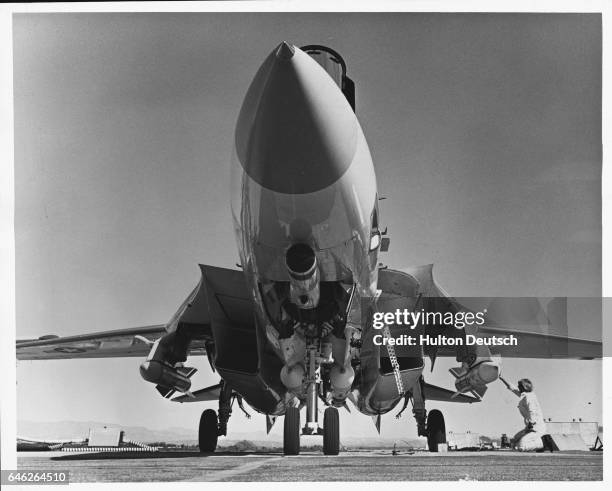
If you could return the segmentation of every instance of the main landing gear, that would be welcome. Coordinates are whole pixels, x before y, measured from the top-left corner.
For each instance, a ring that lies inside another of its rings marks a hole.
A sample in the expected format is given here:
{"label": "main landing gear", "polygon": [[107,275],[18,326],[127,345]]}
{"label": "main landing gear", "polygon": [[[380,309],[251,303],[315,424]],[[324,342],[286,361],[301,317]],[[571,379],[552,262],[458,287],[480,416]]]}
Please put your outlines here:
{"label": "main landing gear", "polygon": [[[425,401],[422,388],[424,383],[422,376],[419,383],[415,386],[412,393],[413,415],[417,424],[417,431],[418,435],[427,437],[428,449],[431,452],[438,452],[438,445],[446,443],[446,434],[444,417],[441,411],[435,409],[428,412],[425,409]],[[406,407],[409,399],[406,397],[404,406],[397,416],[398,418]]]}
{"label": "main landing gear", "polygon": [[218,420],[216,411],[212,409],[206,409],[202,414],[200,420],[198,437],[199,443],[199,448],[201,452],[214,452],[216,448],[218,439]]}
{"label": "main landing gear", "polygon": [[232,412],[232,406],[235,399],[240,408],[249,419],[250,416],[243,407],[242,398],[237,394],[232,392],[232,390],[226,383],[222,381],[220,391],[218,416],[216,411],[212,409],[207,409],[203,411],[200,419],[198,437],[199,448],[201,452],[215,452],[219,436],[225,436],[227,433],[227,424]]}
{"label": "main landing gear", "polygon": [[440,410],[430,410],[427,419],[427,436],[428,448],[430,452],[438,452],[438,445],[446,443],[446,438],[445,423],[443,415]]}

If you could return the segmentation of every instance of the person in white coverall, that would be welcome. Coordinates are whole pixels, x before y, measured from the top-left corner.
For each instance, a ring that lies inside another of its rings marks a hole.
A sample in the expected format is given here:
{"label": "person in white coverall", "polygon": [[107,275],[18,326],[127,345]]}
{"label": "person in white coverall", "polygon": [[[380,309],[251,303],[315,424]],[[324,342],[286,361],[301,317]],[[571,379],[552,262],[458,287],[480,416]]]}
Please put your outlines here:
{"label": "person in white coverall", "polygon": [[530,451],[543,449],[544,445],[541,437],[546,433],[546,425],[539,402],[533,390],[533,385],[529,379],[522,379],[518,381],[517,387],[508,382],[499,375],[499,378],[506,386],[509,390],[519,397],[518,409],[525,422],[525,428],[519,431],[511,441],[512,447],[520,451]]}

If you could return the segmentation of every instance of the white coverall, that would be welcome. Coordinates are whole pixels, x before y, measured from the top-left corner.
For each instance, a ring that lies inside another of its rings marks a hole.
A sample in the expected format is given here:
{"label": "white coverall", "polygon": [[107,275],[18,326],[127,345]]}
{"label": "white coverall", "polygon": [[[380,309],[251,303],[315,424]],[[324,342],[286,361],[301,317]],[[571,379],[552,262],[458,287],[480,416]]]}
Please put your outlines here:
{"label": "white coverall", "polygon": [[520,397],[518,405],[519,410],[524,419],[525,427],[515,435],[513,440],[515,448],[520,451],[528,451],[537,450],[543,448],[542,437],[546,432],[546,425],[539,402],[534,392],[525,392],[521,393],[517,388],[513,387],[509,390],[511,390]]}

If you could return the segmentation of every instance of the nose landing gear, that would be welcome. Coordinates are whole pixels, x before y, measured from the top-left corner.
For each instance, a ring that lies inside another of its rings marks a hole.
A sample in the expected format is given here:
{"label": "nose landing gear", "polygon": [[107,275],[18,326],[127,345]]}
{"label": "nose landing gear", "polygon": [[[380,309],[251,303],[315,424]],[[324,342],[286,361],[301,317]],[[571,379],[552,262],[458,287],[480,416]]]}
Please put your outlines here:
{"label": "nose landing gear", "polygon": [[333,407],[327,407],[324,414],[323,433],[323,451],[325,455],[338,455],[340,450],[339,431],[339,416],[337,408]]}
{"label": "nose landing gear", "polygon": [[[305,382],[307,387],[306,394],[306,422],[301,431],[301,435],[323,435],[323,450],[325,455],[338,455],[340,450],[339,433],[339,419],[338,410],[334,407],[327,407],[324,414],[323,429],[318,425],[318,398],[320,381],[317,380],[316,371],[317,367],[316,356],[316,350],[313,346],[309,351],[308,360],[308,371]],[[286,409],[284,425],[284,455],[298,455],[300,451],[300,413],[298,408],[292,407]]]}
{"label": "nose landing gear", "polygon": [[291,407],[286,410],[284,421],[284,440],[283,449],[285,455],[298,455],[300,452],[300,413],[298,407]]}

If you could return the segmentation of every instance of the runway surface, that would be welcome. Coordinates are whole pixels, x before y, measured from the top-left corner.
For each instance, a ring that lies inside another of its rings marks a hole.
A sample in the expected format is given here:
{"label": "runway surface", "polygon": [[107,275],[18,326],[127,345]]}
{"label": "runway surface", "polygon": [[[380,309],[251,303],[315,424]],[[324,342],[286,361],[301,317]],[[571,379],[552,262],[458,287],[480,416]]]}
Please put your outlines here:
{"label": "runway surface", "polygon": [[18,470],[70,470],[70,482],[222,481],[391,481],[524,480],[602,480],[603,474],[602,452],[519,453],[506,451],[460,452],[433,454],[419,452],[394,456],[388,451],[364,451],[360,452],[345,452],[338,456],[324,456],[319,453],[305,453],[299,456],[287,457],[277,453],[260,453],[238,454],[234,453],[200,454],[195,452],[111,453],[22,452],[18,454]]}

